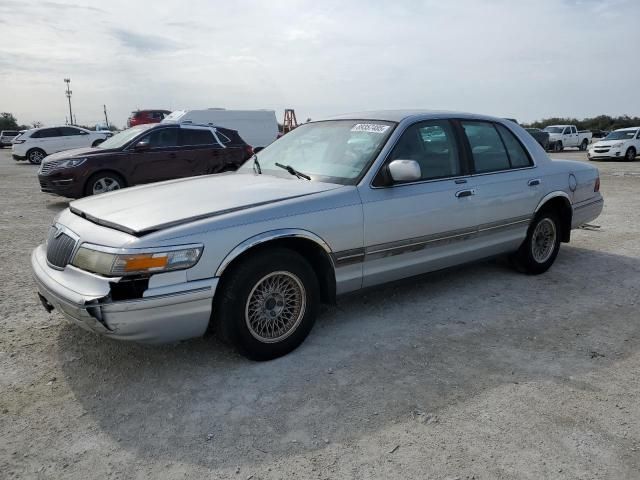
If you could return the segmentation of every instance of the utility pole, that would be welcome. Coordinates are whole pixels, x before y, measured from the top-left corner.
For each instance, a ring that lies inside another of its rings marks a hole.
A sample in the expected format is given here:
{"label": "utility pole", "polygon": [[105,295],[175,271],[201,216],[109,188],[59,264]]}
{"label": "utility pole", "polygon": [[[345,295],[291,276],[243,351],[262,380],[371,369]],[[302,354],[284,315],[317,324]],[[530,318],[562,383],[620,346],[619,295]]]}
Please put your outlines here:
{"label": "utility pole", "polygon": [[106,105],[103,105],[104,110],[105,122],[108,129],[110,129],[107,113]]}
{"label": "utility pole", "polygon": [[72,91],[70,89],[70,79],[65,77],[64,81],[67,85],[65,94],[68,99],[69,109],[69,118],[72,125],[73,123],[73,118],[74,118],[72,113],[71,100]]}

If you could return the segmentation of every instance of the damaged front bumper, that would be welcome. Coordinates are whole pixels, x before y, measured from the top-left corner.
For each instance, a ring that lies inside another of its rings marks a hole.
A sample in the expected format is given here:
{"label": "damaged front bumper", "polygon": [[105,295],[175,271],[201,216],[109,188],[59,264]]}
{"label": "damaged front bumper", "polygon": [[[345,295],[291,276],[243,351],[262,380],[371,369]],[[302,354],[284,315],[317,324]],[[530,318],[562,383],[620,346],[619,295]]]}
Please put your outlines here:
{"label": "damaged front bumper", "polygon": [[42,303],[47,310],[56,309],[74,323],[85,329],[118,339],[135,341],[143,343],[166,343],[201,336],[206,332],[211,314],[213,297],[218,282],[217,278],[174,284],[146,290],[141,298],[116,301],[111,300],[111,282],[116,282],[120,279],[102,277],[68,265],[62,270],[53,269],[47,264],[45,246],[41,245],[34,250],[31,257],[32,269]]}

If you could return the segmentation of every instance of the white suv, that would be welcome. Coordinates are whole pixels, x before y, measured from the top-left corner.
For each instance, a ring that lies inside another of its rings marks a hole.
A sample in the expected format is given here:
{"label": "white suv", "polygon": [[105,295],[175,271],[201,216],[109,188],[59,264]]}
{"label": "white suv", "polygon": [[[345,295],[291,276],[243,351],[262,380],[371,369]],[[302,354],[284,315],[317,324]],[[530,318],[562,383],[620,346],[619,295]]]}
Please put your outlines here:
{"label": "white suv", "polygon": [[15,160],[27,160],[33,164],[40,164],[43,158],[50,154],[69,149],[88,147],[95,147],[111,135],[111,133],[102,131],[99,132],[87,130],[76,126],[61,126],[57,127],[48,127],[31,129],[26,131],[12,142],[12,155]]}

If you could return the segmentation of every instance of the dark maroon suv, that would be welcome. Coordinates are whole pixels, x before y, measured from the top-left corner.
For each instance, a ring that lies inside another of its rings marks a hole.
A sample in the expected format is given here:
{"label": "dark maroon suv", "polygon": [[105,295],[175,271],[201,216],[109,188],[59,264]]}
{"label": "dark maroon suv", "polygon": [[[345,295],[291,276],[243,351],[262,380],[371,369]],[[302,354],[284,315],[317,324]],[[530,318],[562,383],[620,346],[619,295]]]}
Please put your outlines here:
{"label": "dark maroon suv", "polygon": [[45,157],[38,172],[38,177],[42,191],[67,197],[76,198],[110,191],[134,185],[192,176],[235,170],[253,154],[252,148],[233,130],[218,127],[189,124],[147,124],[130,128],[108,139],[95,148],[87,148],[64,151]]}

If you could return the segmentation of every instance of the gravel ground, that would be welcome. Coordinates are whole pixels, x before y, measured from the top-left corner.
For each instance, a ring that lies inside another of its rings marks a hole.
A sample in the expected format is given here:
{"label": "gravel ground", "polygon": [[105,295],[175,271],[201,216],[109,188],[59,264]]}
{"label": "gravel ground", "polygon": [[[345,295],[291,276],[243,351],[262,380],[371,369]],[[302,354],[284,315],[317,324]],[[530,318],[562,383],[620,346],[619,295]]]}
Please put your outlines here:
{"label": "gravel ground", "polygon": [[[13,162],[5,149],[0,152],[0,260],[0,478],[192,478],[275,479],[281,478],[588,479],[640,479],[640,317],[638,313],[640,277],[640,163],[599,162],[606,205],[597,230],[577,230],[549,273],[535,277],[518,274],[500,260],[467,266],[345,298],[322,314],[309,338],[296,352],[267,364],[247,362],[211,337],[158,348],[110,341],[71,326],[58,313],[47,314],[38,302],[28,264],[30,250],[42,241],[54,214],[67,205],[65,201],[39,192],[34,165]],[[557,156],[584,160],[584,153],[571,151]]]}

